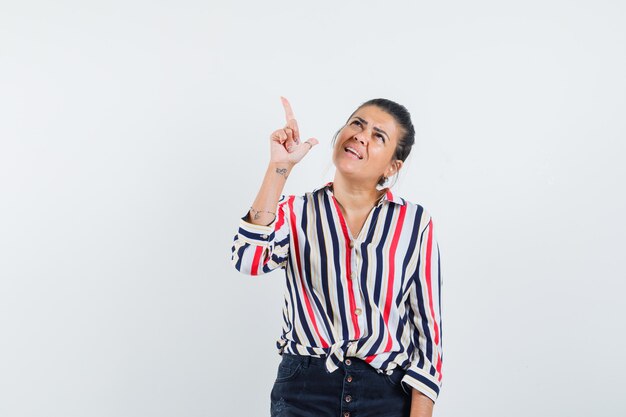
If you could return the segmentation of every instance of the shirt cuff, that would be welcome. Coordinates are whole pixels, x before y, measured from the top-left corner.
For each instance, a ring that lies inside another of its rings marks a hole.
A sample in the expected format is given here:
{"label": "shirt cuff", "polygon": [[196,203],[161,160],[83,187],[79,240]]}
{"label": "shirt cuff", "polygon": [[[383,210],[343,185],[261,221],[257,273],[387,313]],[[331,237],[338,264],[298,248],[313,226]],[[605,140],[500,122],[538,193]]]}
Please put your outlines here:
{"label": "shirt cuff", "polygon": [[413,366],[410,366],[407,370],[401,382],[406,392],[411,392],[411,388],[416,389],[428,397],[434,402],[435,402],[439,394],[441,384],[437,381],[435,377],[427,373],[421,369]]}
{"label": "shirt cuff", "polygon": [[250,244],[258,246],[267,246],[273,237],[273,223],[267,226],[259,225],[251,223],[245,220],[247,215],[240,219],[238,234],[242,240]]}

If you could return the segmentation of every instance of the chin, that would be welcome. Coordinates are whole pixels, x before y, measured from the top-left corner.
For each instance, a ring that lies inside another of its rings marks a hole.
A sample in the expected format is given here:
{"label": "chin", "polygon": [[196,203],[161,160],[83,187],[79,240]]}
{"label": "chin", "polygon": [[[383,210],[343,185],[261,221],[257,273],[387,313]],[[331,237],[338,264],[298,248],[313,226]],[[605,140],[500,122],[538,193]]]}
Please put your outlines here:
{"label": "chin", "polygon": [[335,164],[336,173],[349,180],[357,182],[362,182],[371,180],[368,175],[364,175],[363,171],[357,167],[351,166],[347,164]]}
{"label": "chin", "polygon": [[359,169],[354,162],[359,162],[355,161],[348,160],[344,158],[335,158],[333,162],[335,167],[337,171],[345,175],[354,175],[359,173]]}

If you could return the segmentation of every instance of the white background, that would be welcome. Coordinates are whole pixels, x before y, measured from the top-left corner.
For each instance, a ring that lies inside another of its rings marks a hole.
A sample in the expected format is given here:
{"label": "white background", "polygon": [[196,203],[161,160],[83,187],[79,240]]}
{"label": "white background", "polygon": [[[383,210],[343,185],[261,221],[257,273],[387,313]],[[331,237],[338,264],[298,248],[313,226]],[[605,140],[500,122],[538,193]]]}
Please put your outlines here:
{"label": "white background", "polygon": [[239,220],[254,198],[268,159],[268,135],[284,123],[279,95],[290,98],[304,136],[318,138],[321,142],[292,173],[285,193],[305,193],[332,178],[330,137],[361,102],[374,97],[388,97],[410,108],[417,128],[417,143],[394,192],[426,207],[434,217],[442,255],[444,379],[434,416],[625,416],[624,385],[626,339],[624,335],[626,168],[626,5],[620,1],[560,1],[330,2],[260,1],[240,2],[184,1],[1,1],[0,6],[0,415],[4,417],[269,416],[269,395],[279,359],[274,344],[281,328],[282,272],[254,278],[241,275],[230,265],[230,246]]}

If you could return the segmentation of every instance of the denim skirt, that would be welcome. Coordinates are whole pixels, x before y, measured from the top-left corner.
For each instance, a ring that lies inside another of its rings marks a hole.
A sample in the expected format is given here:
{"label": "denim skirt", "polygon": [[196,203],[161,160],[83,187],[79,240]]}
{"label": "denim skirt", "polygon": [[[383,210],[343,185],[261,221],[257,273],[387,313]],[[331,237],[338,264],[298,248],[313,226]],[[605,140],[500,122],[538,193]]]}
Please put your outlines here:
{"label": "denim skirt", "polygon": [[328,373],[325,367],[325,358],[317,358],[283,353],[277,376],[271,392],[271,417],[409,417],[411,397],[400,385],[405,372],[399,368],[389,375],[381,373],[365,362],[357,358],[347,357],[334,372]]}

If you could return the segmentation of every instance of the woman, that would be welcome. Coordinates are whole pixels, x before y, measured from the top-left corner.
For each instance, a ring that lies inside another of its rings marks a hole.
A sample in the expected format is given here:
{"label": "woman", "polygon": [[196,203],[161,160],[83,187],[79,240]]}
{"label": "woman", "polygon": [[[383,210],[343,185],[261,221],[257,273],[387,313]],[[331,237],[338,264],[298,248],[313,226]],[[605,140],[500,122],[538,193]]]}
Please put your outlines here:
{"label": "woman", "polygon": [[440,304],[441,279],[438,246],[434,236],[432,219],[424,208],[393,195],[384,185],[399,172],[414,143],[414,129],[408,112],[403,106],[386,99],[370,100],[359,107],[336,134],[333,147],[333,160],[336,170],[333,182],[303,196],[280,196],[293,167],[319,142],[313,138],[301,142],[298,126],[289,102],[282,98],[287,120],[285,127],[271,133],[271,158],[260,189],[249,211],[242,219],[232,249],[234,266],[242,273],[257,275],[282,267],[286,273],[286,287],[283,311],[283,330],[277,345],[282,358],[271,395],[271,416],[406,416],[415,417],[430,416],[441,385],[442,350]]}

